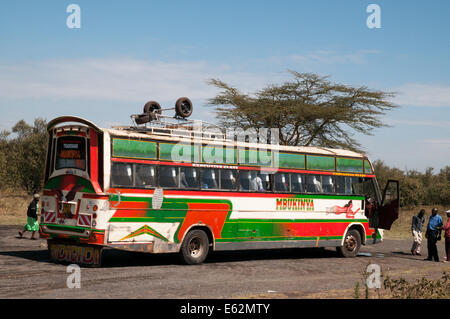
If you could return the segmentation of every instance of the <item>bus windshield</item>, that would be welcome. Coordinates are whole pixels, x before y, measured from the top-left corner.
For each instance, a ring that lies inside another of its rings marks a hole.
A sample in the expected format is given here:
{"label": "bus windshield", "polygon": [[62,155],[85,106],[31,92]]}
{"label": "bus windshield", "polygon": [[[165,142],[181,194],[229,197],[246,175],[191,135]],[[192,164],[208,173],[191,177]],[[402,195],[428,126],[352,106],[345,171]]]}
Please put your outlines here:
{"label": "bus windshield", "polygon": [[81,137],[60,137],[57,142],[56,161],[55,169],[75,168],[81,170],[86,170],[86,145],[85,138]]}

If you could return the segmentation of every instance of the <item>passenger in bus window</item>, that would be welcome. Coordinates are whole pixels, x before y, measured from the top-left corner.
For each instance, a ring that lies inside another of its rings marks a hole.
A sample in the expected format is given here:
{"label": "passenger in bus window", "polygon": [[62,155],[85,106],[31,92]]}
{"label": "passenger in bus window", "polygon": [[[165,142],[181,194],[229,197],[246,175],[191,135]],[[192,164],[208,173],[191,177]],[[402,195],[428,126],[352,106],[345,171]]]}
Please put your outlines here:
{"label": "passenger in bus window", "polygon": [[251,189],[251,176],[250,171],[240,171],[239,174],[239,189],[242,191],[247,191]]}
{"label": "passenger in bus window", "polygon": [[283,192],[288,192],[289,190],[289,175],[284,173],[276,173],[274,177],[275,179],[275,190]]}
{"label": "passenger in bus window", "polygon": [[334,178],[333,176],[322,176],[323,187],[323,191],[326,193],[335,193],[335,189]]}
{"label": "passenger in bus window", "polygon": [[259,173],[257,177],[258,177],[261,182],[260,188],[258,188],[258,191],[263,191],[263,192],[272,190],[271,179],[271,175],[266,173]]}
{"label": "passenger in bus window", "polygon": [[236,171],[230,170],[222,170],[220,171],[221,183],[221,189],[225,189],[232,190],[236,189]]}
{"label": "passenger in bus window", "polygon": [[321,180],[321,176],[317,175],[307,175],[306,182],[306,188],[307,192],[316,193],[323,193],[322,185]]}
{"label": "passenger in bus window", "polygon": [[346,193],[345,188],[345,177],[343,176],[336,176],[335,179],[336,193],[343,194],[345,194]]}
{"label": "passenger in bus window", "polygon": [[135,176],[136,180],[136,187],[142,187],[146,188],[153,187],[156,185],[155,172],[155,168],[153,165],[139,164],[135,164],[136,174]]}
{"label": "passenger in bus window", "polygon": [[174,167],[166,166],[160,166],[160,172],[159,185],[162,187],[178,187],[178,168]]}
{"label": "passenger in bus window", "polygon": [[305,179],[304,175],[300,174],[291,174],[291,182],[292,192],[303,192],[305,191],[305,187],[304,184]]}
{"label": "passenger in bus window", "polygon": [[196,168],[188,167],[180,167],[180,187],[183,188],[198,188],[199,184],[199,176],[198,171]]}
{"label": "passenger in bus window", "polygon": [[256,191],[264,191],[263,185],[262,183],[262,179],[258,176],[257,172],[251,172],[251,190]]}
{"label": "passenger in bus window", "polygon": [[203,169],[202,172],[202,188],[207,189],[218,189],[219,187],[218,179],[219,177],[219,171],[216,169]]}

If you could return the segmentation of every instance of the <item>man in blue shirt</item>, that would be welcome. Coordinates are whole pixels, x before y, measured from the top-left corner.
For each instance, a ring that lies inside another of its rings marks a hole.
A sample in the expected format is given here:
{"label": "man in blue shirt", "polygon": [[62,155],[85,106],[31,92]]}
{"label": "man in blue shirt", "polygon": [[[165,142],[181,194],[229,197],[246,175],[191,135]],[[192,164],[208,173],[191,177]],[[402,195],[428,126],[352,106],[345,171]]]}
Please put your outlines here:
{"label": "man in blue shirt", "polygon": [[435,262],[439,262],[438,252],[436,242],[437,244],[437,239],[440,231],[443,225],[442,219],[438,213],[437,208],[432,208],[432,216],[430,217],[428,222],[426,235],[427,239],[428,253],[428,258],[424,260],[431,261],[433,258]]}

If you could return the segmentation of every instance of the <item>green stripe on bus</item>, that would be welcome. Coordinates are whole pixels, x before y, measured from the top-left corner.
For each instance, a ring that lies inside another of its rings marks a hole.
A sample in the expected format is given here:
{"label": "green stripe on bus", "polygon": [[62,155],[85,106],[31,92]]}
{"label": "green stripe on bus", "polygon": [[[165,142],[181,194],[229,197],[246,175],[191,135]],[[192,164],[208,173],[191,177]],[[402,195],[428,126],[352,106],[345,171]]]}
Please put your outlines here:
{"label": "green stripe on bus", "polygon": [[[281,153],[281,151],[278,155],[278,167],[281,168],[305,169],[305,155],[303,154]],[[277,158],[275,153],[275,162]]]}
{"label": "green stripe on bus", "polygon": [[159,159],[172,161],[179,162],[186,162],[188,163],[199,162],[199,145],[192,145],[177,143],[178,144],[164,143],[159,143]]}
{"label": "green stripe on bus", "polygon": [[123,139],[114,138],[112,144],[113,149],[112,154],[113,157],[122,157],[140,159],[156,159],[156,143],[154,142],[142,141]]}
{"label": "green stripe on bus", "polygon": [[358,159],[342,158],[337,157],[339,158],[336,159],[337,171],[344,172],[359,173],[363,173],[363,161]]}
{"label": "green stripe on bus", "polygon": [[318,170],[335,171],[335,158],[333,157],[325,156],[307,155],[306,157],[307,165],[307,169],[314,170]]}

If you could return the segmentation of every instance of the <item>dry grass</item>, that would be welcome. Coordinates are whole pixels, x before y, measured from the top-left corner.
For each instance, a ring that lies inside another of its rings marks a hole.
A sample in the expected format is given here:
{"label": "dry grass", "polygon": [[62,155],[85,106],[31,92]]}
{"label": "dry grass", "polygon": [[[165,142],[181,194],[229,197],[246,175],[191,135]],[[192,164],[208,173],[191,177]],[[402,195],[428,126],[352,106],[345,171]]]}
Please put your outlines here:
{"label": "dry grass", "polygon": [[19,190],[0,190],[0,225],[21,225],[26,223],[27,215],[27,210],[29,203],[32,199],[32,196],[28,195],[25,191]]}

